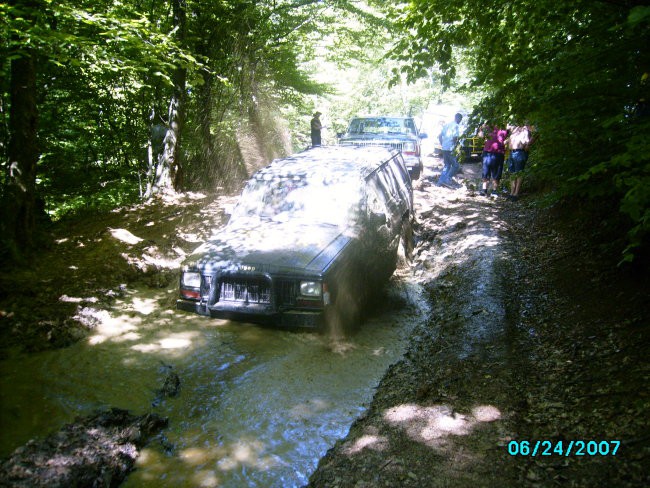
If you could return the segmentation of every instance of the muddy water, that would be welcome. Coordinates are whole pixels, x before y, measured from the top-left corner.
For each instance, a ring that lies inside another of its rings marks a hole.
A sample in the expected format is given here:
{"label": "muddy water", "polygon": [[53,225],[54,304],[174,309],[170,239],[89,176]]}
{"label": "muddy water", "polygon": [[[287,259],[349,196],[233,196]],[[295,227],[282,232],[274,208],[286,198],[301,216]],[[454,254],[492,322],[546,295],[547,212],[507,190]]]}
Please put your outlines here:
{"label": "muddy water", "polygon": [[[143,451],[136,470],[125,483],[126,487],[300,486],[306,483],[318,460],[337,439],[345,435],[352,421],[363,411],[385,369],[402,355],[408,331],[426,315],[417,287],[395,278],[380,309],[349,342],[333,346],[326,337],[312,332],[298,333],[204,318],[172,310],[174,290],[156,292],[133,289],[109,311],[87,311],[98,323],[88,340],[67,349],[36,354],[14,356],[0,363],[1,424],[0,456],[4,456],[29,439],[46,435],[79,416],[107,406],[129,409],[135,413],[156,412],[171,419],[169,428]],[[181,378],[180,395],[151,404],[171,367]]]}

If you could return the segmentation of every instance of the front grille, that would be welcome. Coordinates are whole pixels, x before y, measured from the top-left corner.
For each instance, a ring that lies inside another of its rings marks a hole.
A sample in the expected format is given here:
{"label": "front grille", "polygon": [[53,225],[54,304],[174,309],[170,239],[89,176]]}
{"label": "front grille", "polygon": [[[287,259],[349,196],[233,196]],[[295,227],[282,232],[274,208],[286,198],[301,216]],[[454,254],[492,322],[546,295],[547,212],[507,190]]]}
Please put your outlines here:
{"label": "front grille", "polygon": [[[300,289],[299,280],[285,279],[280,278],[271,280],[269,276],[261,275],[232,274],[219,276],[216,284],[218,293],[217,302],[224,302],[246,304],[260,304],[264,305],[273,304],[279,308],[296,305]],[[210,281],[208,278],[205,295],[208,295]],[[204,291],[202,286],[202,296]]]}
{"label": "front grille", "polygon": [[296,304],[296,298],[299,292],[299,282],[292,280],[279,280],[275,282],[276,288],[276,298],[278,306],[291,306]]}
{"label": "front grille", "polygon": [[386,147],[390,148],[395,149],[401,152],[403,148],[403,142],[395,142],[379,140],[375,140],[373,141],[342,141],[341,145],[367,146],[375,146]]}
{"label": "front grille", "polygon": [[266,277],[262,276],[246,276],[238,275],[236,276],[225,276],[220,278],[219,295],[219,301],[224,301],[259,304],[271,304],[271,291],[272,289],[270,280]]}

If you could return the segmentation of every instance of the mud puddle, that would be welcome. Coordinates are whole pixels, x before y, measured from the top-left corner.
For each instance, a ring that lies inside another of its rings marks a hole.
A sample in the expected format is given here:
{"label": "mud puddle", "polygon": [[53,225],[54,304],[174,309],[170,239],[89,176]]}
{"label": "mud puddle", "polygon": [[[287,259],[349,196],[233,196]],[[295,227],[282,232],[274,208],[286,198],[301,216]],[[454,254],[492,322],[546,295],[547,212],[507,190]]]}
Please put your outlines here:
{"label": "mud puddle", "polygon": [[[426,317],[418,287],[395,276],[386,293],[383,308],[367,321],[352,339],[333,348],[327,337],[313,332],[293,332],[204,318],[172,310],[176,290],[130,289],[109,311],[85,308],[88,317],[97,322],[89,339],[65,349],[12,356],[0,363],[0,422],[3,431],[0,455],[5,456],[32,437],[43,436],[80,416],[100,408],[117,407],[140,413],[152,411],[169,418],[169,428],[141,454],[136,469],[123,486],[187,487],[234,486],[303,486],[327,449],[346,434],[351,424],[365,409],[387,367],[401,357],[411,328]],[[179,395],[154,401],[168,371],[175,371],[181,382]]]}

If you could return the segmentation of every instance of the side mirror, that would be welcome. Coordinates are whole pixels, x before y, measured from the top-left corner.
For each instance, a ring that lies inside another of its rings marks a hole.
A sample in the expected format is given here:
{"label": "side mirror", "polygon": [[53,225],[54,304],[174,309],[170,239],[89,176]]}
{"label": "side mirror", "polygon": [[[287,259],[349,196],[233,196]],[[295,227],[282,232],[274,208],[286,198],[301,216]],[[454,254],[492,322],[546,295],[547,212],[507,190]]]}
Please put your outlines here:
{"label": "side mirror", "polygon": [[420,133],[419,136],[420,139],[424,139],[428,138],[428,137],[427,133]]}

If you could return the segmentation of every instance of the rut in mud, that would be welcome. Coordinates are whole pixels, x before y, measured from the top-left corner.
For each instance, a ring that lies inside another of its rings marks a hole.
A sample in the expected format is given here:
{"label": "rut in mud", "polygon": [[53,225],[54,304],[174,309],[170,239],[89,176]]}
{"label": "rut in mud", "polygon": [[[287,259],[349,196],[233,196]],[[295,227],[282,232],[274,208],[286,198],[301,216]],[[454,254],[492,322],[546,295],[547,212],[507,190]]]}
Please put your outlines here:
{"label": "rut in mud", "polygon": [[[528,201],[489,200],[470,192],[438,189],[428,209],[421,211],[419,254],[414,273],[424,285],[432,312],[426,324],[415,329],[405,358],[391,367],[382,382],[367,413],[353,425],[348,436],[327,453],[310,479],[309,487],[404,487],[603,486],[647,486],[650,481],[646,467],[650,453],[646,417],[650,401],[648,393],[648,288],[641,274],[615,268],[615,260],[594,243],[604,241],[590,221],[578,226],[575,216],[551,210],[539,211]],[[549,455],[531,456],[537,439],[555,447],[580,440],[602,447],[609,455]],[[511,455],[512,442],[531,441],[530,455]],[[476,183],[466,167],[466,184]],[[611,454],[618,440],[621,447],[616,456]],[[423,191],[433,181],[424,180]]]}

